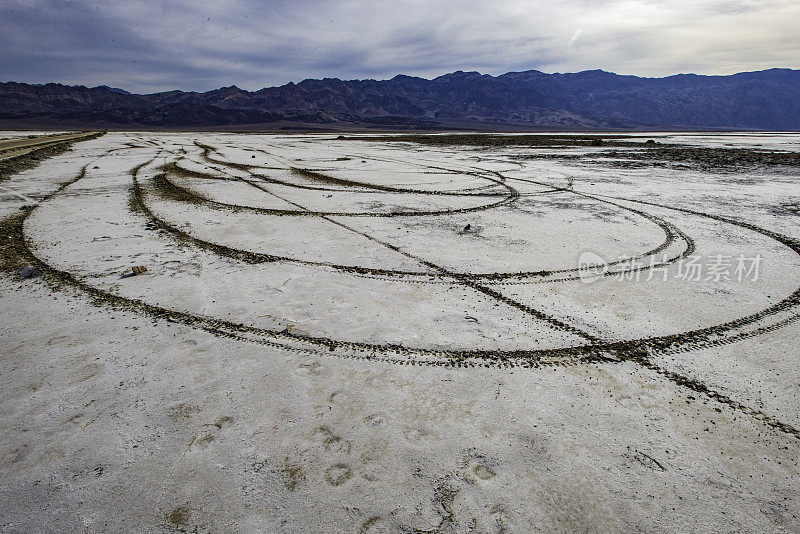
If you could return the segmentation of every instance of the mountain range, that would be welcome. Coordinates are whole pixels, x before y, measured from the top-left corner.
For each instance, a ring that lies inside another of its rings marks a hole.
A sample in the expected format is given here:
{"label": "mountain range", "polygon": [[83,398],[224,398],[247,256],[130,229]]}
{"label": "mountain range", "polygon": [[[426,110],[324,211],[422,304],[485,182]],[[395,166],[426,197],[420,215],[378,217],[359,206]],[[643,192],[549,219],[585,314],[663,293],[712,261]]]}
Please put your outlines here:
{"label": "mountain range", "polygon": [[203,92],[170,91],[148,94],[134,94],[108,86],[88,87],[57,84],[0,83],[0,127],[25,126],[128,128],[133,127],[178,128],[198,127],[272,129],[300,127],[338,129],[351,127],[389,129],[430,129],[456,127],[492,129],[540,128],[553,129],[721,129],[800,130],[800,70],[771,69],[723,76],[683,74],[660,78],[619,75],[601,70],[549,74],[534,70],[494,76],[458,71],[431,79],[400,75],[388,80],[340,80],[335,78],[313,79],[250,92],[234,86]]}

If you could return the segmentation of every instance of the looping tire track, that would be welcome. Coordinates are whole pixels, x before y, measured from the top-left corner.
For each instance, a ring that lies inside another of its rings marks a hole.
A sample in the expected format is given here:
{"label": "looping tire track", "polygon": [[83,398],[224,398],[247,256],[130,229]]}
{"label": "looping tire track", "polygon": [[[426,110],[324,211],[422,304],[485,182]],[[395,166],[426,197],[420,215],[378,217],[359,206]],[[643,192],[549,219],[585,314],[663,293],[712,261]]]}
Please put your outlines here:
{"label": "looping tire track", "polygon": [[[671,381],[748,415],[779,431],[800,439],[800,431],[761,411],[742,404],[700,382],[659,366],[651,359],[651,354],[683,351],[729,343],[771,331],[796,321],[800,317],[794,309],[800,304],[800,288],[778,303],[756,313],[718,325],[677,334],[615,342],[599,342],[567,348],[511,351],[442,351],[408,348],[396,345],[379,345],[339,341],[325,338],[297,335],[284,330],[278,332],[167,309],[139,300],[120,297],[98,289],[74,277],[71,273],[56,269],[37,257],[24,236],[24,221],[38,206],[2,221],[9,237],[0,244],[6,270],[18,266],[20,258],[33,264],[44,273],[44,280],[56,289],[66,286],[86,293],[97,303],[195,327],[219,336],[272,346],[291,351],[321,353],[312,347],[326,346],[332,355],[348,358],[378,359],[391,363],[463,367],[486,366],[510,367],[517,366],[533,367],[541,365],[598,362],[632,362],[661,375]],[[655,206],[740,226],[776,240],[800,255],[800,241],[752,224],[725,217],[649,202],[621,198],[617,200]],[[784,311],[792,311],[793,315],[776,323],[725,337],[726,333]],[[48,200],[85,176],[88,163],[75,178],[63,184],[41,201]],[[138,184],[136,174],[153,160],[131,169],[134,187],[132,204],[136,204]],[[352,354],[342,354],[337,348],[350,349]],[[428,360],[408,359],[418,356],[435,358]]]}
{"label": "looping tire track", "polygon": [[[381,217],[431,215],[441,215],[479,211],[513,202],[519,197],[519,192],[507,185],[514,194],[496,203],[474,208],[436,212],[389,213],[382,214],[362,213],[343,213],[321,212],[302,209],[289,211],[277,210],[269,210],[247,206],[233,205],[211,200],[180,187],[168,178],[167,172],[185,173],[191,177],[239,181],[244,182],[270,195],[277,196],[262,185],[247,179],[230,175],[223,177],[183,169],[173,163],[164,168],[165,174],[161,180],[162,192],[167,188],[172,190],[166,192],[174,197],[182,197],[187,201],[200,203],[211,209],[236,211],[242,210],[274,215],[312,215],[324,218],[328,216],[376,216]],[[617,270],[609,270],[600,276],[612,276],[632,272],[643,271],[668,265],[692,254],[695,249],[693,240],[673,225],[651,214],[613,202],[540,182],[524,180],[533,183],[552,188],[551,191],[570,193],[614,206],[620,209],[636,214],[660,227],[665,235],[665,240],[655,248],[633,257],[607,263],[606,267],[613,267],[655,256],[668,248],[679,239],[684,240],[685,248],[679,255],[646,265]],[[513,280],[529,283],[528,279],[550,277],[554,275],[578,273],[580,268],[521,272],[493,273],[458,273],[460,279],[481,282],[494,283]],[[379,273],[372,271],[354,270],[350,266],[326,264],[330,267],[359,274],[385,275],[390,272],[393,277],[429,277],[430,273],[395,270],[383,270]],[[201,148],[205,159],[216,164],[238,169],[242,164],[230,163],[212,159],[208,155],[214,148],[194,142]],[[542,283],[574,281],[582,279],[579,274],[544,281]],[[476,176],[504,184],[507,178],[491,170],[499,178],[495,179],[476,174]],[[290,184],[294,187],[304,189],[316,189],[308,186]],[[451,283],[447,281],[433,281],[429,280],[424,283]],[[249,170],[256,166],[243,165]],[[296,261],[289,258],[280,258],[286,261]],[[441,167],[431,167],[441,170],[448,170]],[[287,202],[286,198],[278,197]],[[159,222],[166,225],[164,221]]]}
{"label": "looping tire track", "polygon": [[[287,169],[310,180],[330,185],[336,185],[348,188],[347,191],[375,192],[466,197],[478,197],[511,196],[515,198],[519,195],[518,191],[505,183],[503,179],[491,178],[488,173],[468,172],[463,171],[458,174],[467,174],[492,182],[494,186],[499,186],[505,189],[505,193],[496,192],[486,193],[466,193],[459,191],[425,190],[388,186],[333,177],[310,169],[299,168],[287,163]],[[260,169],[264,167],[214,159],[210,155],[215,151],[214,147],[195,142],[195,145],[202,149],[202,156],[207,162],[219,165],[224,165],[242,171],[250,172],[254,169]],[[315,190],[319,189],[312,186],[294,184],[287,182],[275,181],[283,185],[305,189]],[[277,159],[274,155],[262,150],[253,150]],[[452,170],[424,165],[424,167],[454,172]],[[328,191],[342,191],[342,189],[321,189]]]}
{"label": "looping tire track", "polygon": [[[732,342],[727,339],[741,340],[777,328],[773,325],[749,332],[737,334],[731,338],[720,338],[719,336],[734,329],[752,324],[757,321],[800,304],[800,287],[794,293],[782,301],[764,310],[730,322],[683,333],[615,343],[601,343],[593,346],[616,353],[620,350],[620,343],[633,344],[639,348],[663,351],[671,351],[690,350],[718,345]],[[690,255],[695,249],[694,241],[672,224],[645,212],[619,204],[613,200],[653,206],[707,218],[749,229],[776,240],[787,246],[800,256],[800,241],[770,231],[751,224],[724,217],[707,214],[691,210],[650,202],[604,195],[592,195],[554,186],[543,182],[528,179],[527,181],[610,204],[635,213],[651,220],[656,219],[664,224],[665,232],[671,232],[685,241],[687,245],[683,253],[672,261]],[[657,253],[669,246],[665,243],[653,250]],[[646,270],[647,266],[635,270]],[[221,165],[225,163],[213,160]],[[467,278],[472,275],[462,275]]]}
{"label": "looping tire track", "polygon": [[[564,331],[582,338],[590,342],[598,342],[600,339],[558,319],[550,316],[530,306],[518,302],[489,287],[478,283],[465,275],[452,271],[418,256],[411,254],[392,244],[375,237],[322,214],[319,218],[383,246],[399,254],[415,261],[425,266],[441,275],[489,297],[546,323],[558,330]],[[301,211],[307,208],[266,189],[261,189],[266,193],[298,207]],[[518,193],[515,189],[506,186],[517,197]]]}
{"label": "looping tire track", "polygon": [[[364,212],[343,212],[300,210],[287,210],[255,207],[246,205],[230,204],[212,200],[202,195],[192,192],[169,179],[169,175],[182,175],[211,180],[240,181],[260,190],[264,191],[261,181],[269,183],[276,183],[276,180],[258,176],[258,181],[252,179],[232,177],[219,177],[180,168],[175,162],[163,167],[164,178],[172,188],[181,190],[185,195],[190,196],[210,209],[236,211],[248,211],[261,214],[284,216],[335,216],[358,217],[409,217],[449,215],[482,211],[508,204],[515,201],[520,195],[505,195],[501,200],[487,204],[466,208],[459,208],[439,210],[417,211]],[[315,189],[310,187],[280,182],[280,185],[288,185],[301,189]],[[326,190],[329,191],[346,192],[342,190]]]}

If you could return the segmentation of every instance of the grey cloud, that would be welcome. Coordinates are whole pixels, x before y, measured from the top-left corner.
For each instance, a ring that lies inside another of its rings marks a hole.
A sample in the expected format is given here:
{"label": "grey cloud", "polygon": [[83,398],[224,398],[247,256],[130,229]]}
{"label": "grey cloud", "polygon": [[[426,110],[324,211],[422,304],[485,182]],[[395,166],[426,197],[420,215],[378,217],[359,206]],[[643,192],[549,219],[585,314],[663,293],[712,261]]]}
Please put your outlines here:
{"label": "grey cloud", "polygon": [[87,1],[9,0],[0,7],[0,80],[116,85],[139,93],[166,89],[205,90],[232,84],[251,89],[314,77],[385,78],[400,73],[429,77],[459,69],[498,74],[512,70],[576,71],[595,67],[627,74],[665,75],[688,71],[716,74],[773,67],[799,68],[800,37],[793,22],[800,19],[800,3],[783,0],[668,0],[545,1],[513,0],[504,2],[447,0],[391,2],[297,0],[292,2],[244,0],[217,2],[130,0]]}

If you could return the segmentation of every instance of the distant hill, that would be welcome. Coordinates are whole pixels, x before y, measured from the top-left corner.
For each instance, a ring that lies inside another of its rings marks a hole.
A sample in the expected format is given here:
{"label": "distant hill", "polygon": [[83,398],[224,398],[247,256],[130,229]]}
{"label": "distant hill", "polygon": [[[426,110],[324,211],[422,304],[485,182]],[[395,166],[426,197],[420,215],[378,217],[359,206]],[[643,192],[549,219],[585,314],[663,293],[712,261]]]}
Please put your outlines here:
{"label": "distant hill", "polygon": [[91,88],[56,84],[34,85],[14,82],[0,83],[0,124],[44,124],[95,127],[178,127],[297,124],[338,128],[353,125],[382,128],[437,128],[455,124],[481,126],[492,129],[506,127],[570,129],[650,129],[654,128],[800,130],[800,70],[774,69],[723,76],[683,74],[661,78],[623,76],[599,70],[552,75],[533,70],[493,76],[459,71],[429,80],[400,74],[389,80],[367,80],[311,79],[250,92],[231,86],[202,93],[174,91],[140,95],[105,86]]}

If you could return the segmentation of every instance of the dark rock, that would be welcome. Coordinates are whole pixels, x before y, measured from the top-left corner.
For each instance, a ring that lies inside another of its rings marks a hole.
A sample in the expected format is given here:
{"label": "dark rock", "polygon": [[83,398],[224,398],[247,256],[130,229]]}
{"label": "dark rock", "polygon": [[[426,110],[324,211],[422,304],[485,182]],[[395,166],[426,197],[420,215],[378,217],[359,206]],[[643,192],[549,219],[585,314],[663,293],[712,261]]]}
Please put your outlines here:
{"label": "dark rock", "polygon": [[41,271],[30,265],[28,265],[19,271],[19,273],[22,277],[26,279],[41,276]]}

